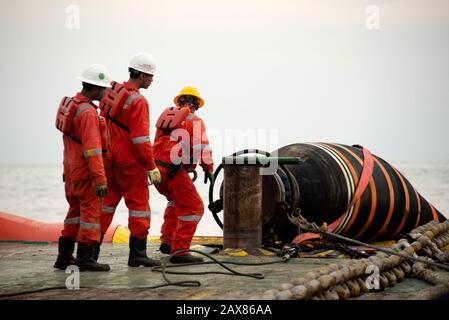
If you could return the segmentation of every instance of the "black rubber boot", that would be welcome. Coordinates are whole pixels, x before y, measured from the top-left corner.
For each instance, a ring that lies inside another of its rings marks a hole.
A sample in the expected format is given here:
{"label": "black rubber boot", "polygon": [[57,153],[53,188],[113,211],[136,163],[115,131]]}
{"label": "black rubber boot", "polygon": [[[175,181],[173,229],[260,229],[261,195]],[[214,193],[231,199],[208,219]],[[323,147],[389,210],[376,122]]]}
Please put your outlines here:
{"label": "black rubber boot", "polygon": [[100,252],[100,247],[104,238],[104,234],[102,234],[100,238],[100,242],[99,243],[95,245],[94,252],[94,257],[93,257],[95,261],[98,261],[99,256]]}
{"label": "black rubber boot", "polygon": [[161,253],[166,254],[170,254],[171,252],[171,246],[169,244],[165,243],[162,242],[159,249]]}
{"label": "black rubber boot", "polygon": [[56,261],[54,265],[54,268],[65,270],[69,265],[73,265],[77,262],[73,256],[75,241],[74,239],[64,237],[60,237],[59,239],[58,246],[58,256]]}
{"label": "black rubber boot", "polygon": [[183,255],[176,256],[176,255],[171,257],[170,260],[171,263],[180,263],[178,264],[185,263],[197,263],[204,262],[204,260],[203,258],[194,256],[190,254],[181,254]]}
{"label": "black rubber boot", "polygon": [[161,266],[160,261],[149,258],[146,253],[147,239],[148,238],[138,239],[134,237],[130,237],[129,245],[130,251],[129,255],[128,266],[133,267],[145,266],[146,267]]}
{"label": "black rubber boot", "polygon": [[109,264],[100,264],[95,261],[94,257],[96,250],[96,245],[90,245],[79,243],[78,246],[76,264],[81,272],[86,271],[109,271],[110,269]]}

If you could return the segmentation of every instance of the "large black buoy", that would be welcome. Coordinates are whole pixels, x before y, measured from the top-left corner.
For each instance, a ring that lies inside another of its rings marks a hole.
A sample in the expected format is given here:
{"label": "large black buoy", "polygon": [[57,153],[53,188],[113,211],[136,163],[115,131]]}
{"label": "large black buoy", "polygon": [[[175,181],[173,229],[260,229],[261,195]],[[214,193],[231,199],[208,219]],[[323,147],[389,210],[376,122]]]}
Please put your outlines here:
{"label": "large black buoy", "polygon": [[[358,147],[327,143],[302,143],[289,145],[281,148],[273,153],[282,156],[292,156],[302,158],[300,165],[287,165],[287,169],[295,178],[296,185],[290,186],[287,181],[284,185],[286,193],[296,187],[300,197],[297,204],[305,218],[318,224],[325,222],[329,224],[336,220],[348,209],[348,213],[334,232],[356,239],[368,241],[392,239],[432,220],[445,221],[444,216],[419,194],[405,177],[391,165],[382,159],[374,155],[374,167],[369,184],[358,201],[350,208],[348,208],[361,176],[364,160],[362,150]],[[297,233],[297,228],[284,218],[271,214],[272,221],[268,224],[283,224],[278,237],[282,237],[282,232],[291,235]],[[276,184],[270,184],[274,187],[264,189],[264,196],[270,198],[278,192]],[[280,169],[277,174],[282,177],[286,174]],[[271,210],[266,206],[266,215]],[[287,196],[287,202],[291,200],[291,196]]]}
{"label": "large black buoy", "polygon": [[[348,208],[360,180],[364,162],[364,155],[359,147],[330,143],[301,143],[286,146],[272,152],[270,156],[283,157],[296,157],[300,159],[299,164],[288,164],[280,166],[270,175],[262,175],[262,197],[262,243],[267,244],[275,242],[291,242],[299,233],[298,227],[292,224],[287,216],[287,212],[295,207],[307,219],[318,224],[325,222],[329,224],[341,217],[343,213],[348,212],[334,232],[356,239],[367,241],[386,240],[392,239],[432,220],[445,221],[445,217],[418,193],[410,183],[399,171],[382,159],[373,155],[374,165],[371,178],[367,187],[360,198],[352,207]],[[221,201],[228,196],[222,189]],[[210,194],[214,193],[212,186]],[[217,175],[221,167],[216,170]]]}

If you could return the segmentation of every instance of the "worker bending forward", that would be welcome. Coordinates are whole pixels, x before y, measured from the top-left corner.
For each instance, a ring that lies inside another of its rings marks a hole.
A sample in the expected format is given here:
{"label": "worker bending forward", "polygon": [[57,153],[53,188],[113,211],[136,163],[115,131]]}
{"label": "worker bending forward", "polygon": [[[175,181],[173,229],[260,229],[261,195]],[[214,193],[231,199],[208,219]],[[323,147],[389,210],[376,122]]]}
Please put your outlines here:
{"label": "worker bending forward", "polygon": [[171,258],[171,263],[179,263],[202,262],[202,258],[193,256],[186,252],[176,253],[180,250],[189,249],[196,228],[204,212],[204,205],[188,173],[189,169],[194,169],[198,161],[204,172],[204,183],[213,182],[213,160],[204,122],[194,113],[205,104],[196,87],[186,87],[174,98],[174,102],[178,107],[190,109],[180,128],[169,132],[165,130],[157,129],[154,145],[154,154],[157,165],[161,173],[162,182],[156,186],[157,190],[166,197],[168,201],[164,216],[164,222],[161,229],[161,244],[160,249],[162,253],[170,253],[174,254]]}

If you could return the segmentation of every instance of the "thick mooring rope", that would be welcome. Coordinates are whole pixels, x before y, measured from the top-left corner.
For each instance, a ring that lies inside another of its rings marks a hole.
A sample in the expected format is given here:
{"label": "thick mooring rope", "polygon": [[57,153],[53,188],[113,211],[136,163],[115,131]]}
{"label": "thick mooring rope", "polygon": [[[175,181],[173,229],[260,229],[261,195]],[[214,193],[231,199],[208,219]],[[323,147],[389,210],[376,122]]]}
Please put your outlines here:
{"label": "thick mooring rope", "polygon": [[[439,267],[448,271],[449,271],[449,265],[437,263],[433,261],[413,256],[404,249],[402,252],[383,247],[373,245],[343,236],[335,233],[327,232],[327,225],[324,223],[322,227],[318,227],[315,223],[308,222],[301,214],[298,213],[294,216],[288,215],[290,221],[302,229],[310,232],[319,233],[331,239],[336,238],[356,245],[368,247],[387,254],[394,255],[410,260]],[[424,247],[430,245],[431,243],[430,239],[434,238],[439,229],[435,227],[435,233],[428,233],[426,237],[421,237],[415,245],[414,249],[418,251],[422,249],[432,255],[430,248]],[[435,226],[434,222],[431,226]],[[443,253],[440,250],[439,253]],[[449,229],[449,224],[448,225],[448,231]]]}
{"label": "thick mooring rope", "polygon": [[[435,285],[449,286],[449,279],[429,269],[429,266],[441,266],[447,269],[448,253],[440,250],[449,244],[449,220],[442,223],[434,221],[413,230],[409,236],[415,240],[411,243],[406,239],[401,239],[390,249],[374,246],[338,235],[328,233],[325,227],[320,228],[315,224],[309,222],[303,217],[298,215],[291,218],[296,225],[307,231],[318,232],[325,236],[337,238],[368,247],[374,248],[380,252],[370,257],[359,260],[352,260],[338,264],[334,263],[298,278],[289,283],[282,284],[280,287],[266,291],[262,296],[252,297],[256,299],[267,299],[271,300],[278,299],[322,299],[331,300],[346,299],[359,296],[373,289],[381,290],[400,282],[407,276],[417,277]],[[378,283],[371,283],[369,277],[375,267],[378,271]],[[425,253],[428,257],[418,257],[417,253]],[[430,259],[437,259],[438,263]]]}

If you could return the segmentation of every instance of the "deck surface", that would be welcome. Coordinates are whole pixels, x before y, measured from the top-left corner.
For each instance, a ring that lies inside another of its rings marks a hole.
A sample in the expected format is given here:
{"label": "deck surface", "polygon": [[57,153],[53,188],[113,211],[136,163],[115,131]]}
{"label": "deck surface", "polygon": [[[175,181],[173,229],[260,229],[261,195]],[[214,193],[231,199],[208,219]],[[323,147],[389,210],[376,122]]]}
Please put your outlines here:
{"label": "deck surface", "polygon": [[[154,289],[146,289],[142,287],[166,283],[159,272],[152,272],[149,267],[131,268],[127,266],[128,250],[128,244],[113,244],[108,243],[103,244],[99,262],[111,264],[111,272],[86,272],[80,273],[80,290],[58,289],[9,297],[7,299],[153,299],[161,300],[248,299],[255,295],[276,287],[297,277],[303,276],[309,271],[331,263],[345,262],[345,259],[311,258],[302,259],[294,258],[287,263],[259,266],[229,266],[237,271],[245,273],[252,273],[256,272],[265,274],[265,279],[212,274],[204,275],[166,275],[172,281],[199,280],[202,286],[193,288],[171,286]],[[57,244],[40,244],[6,243],[2,242],[0,246],[0,295],[44,288],[65,286],[66,279],[71,275],[53,268],[57,252]],[[408,299],[421,289],[430,288],[430,285],[417,279],[409,278],[393,287],[380,292],[367,294],[357,299]],[[256,262],[275,261],[278,257],[258,256],[234,257],[223,253],[213,254],[216,259],[227,261]],[[226,271],[218,265],[203,265],[199,266],[178,267],[169,269],[189,272],[196,271]],[[149,242],[147,252],[150,257],[157,258],[168,257],[158,252],[158,244]]]}

